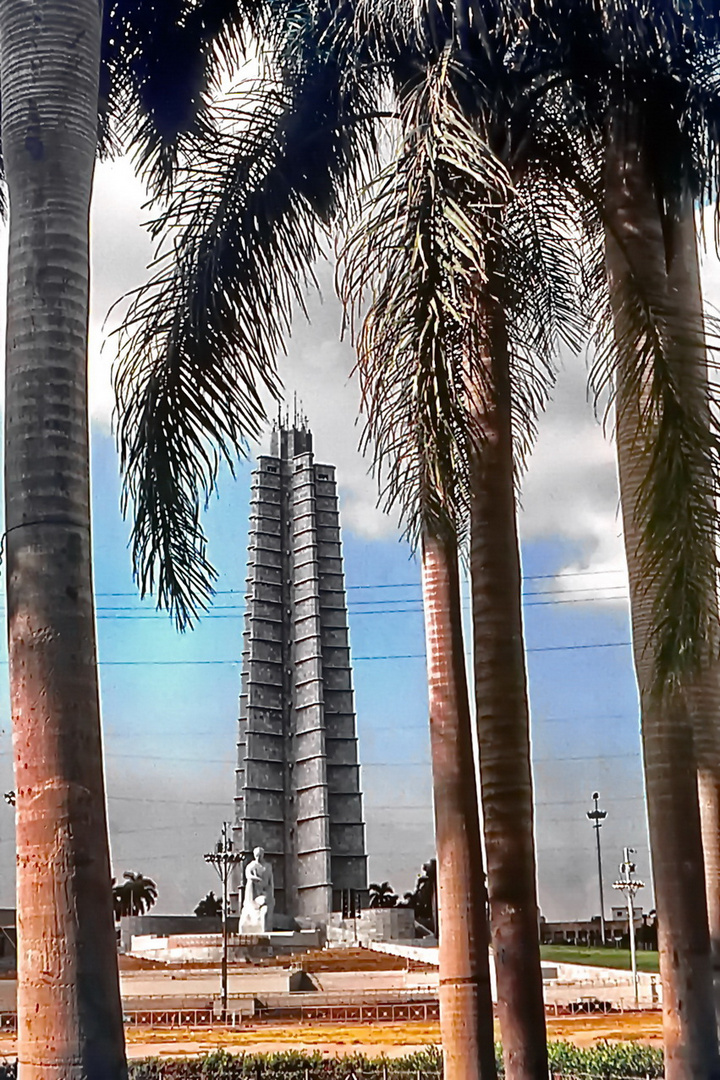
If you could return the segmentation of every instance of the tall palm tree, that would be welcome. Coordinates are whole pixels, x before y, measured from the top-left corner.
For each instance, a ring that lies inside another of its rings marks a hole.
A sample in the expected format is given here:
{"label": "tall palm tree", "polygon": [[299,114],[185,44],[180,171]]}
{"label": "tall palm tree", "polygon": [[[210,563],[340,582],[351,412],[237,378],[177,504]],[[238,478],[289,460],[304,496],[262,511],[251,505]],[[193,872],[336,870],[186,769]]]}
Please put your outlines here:
{"label": "tall palm tree", "polygon": [[[701,4],[677,5],[672,2],[654,4],[651,18],[639,18],[632,5],[620,4],[596,17],[591,4],[581,14],[581,58],[569,67],[574,90],[584,96],[607,161],[600,186],[612,330],[599,360],[614,377],[618,462],[631,595],[634,652],[640,695],[648,811],[659,926],[667,1076],[716,1076],[720,1068],[713,1010],[707,893],[716,948],[720,917],[717,873],[720,862],[718,720],[716,533],[717,422],[708,382],[692,200],[716,187],[720,86],[714,73],[718,14]],[[701,782],[703,813],[698,803],[698,771]],[[589,52],[593,57],[590,72],[583,70]]]}
{"label": "tall palm tree", "polygon": [[467,529],[469,496],[466,463],[469,443],[464,402],[465,375],[478,348],[480,324],[476,319],[476,282],[483,259],[482,207],[507,199],[508,180],[502,165],[487,151],[459,110],[449,82],[448,56],[403,100],[401,152],[381,178],[366,219],[360,221],[344,259],[343,291],[349,302],[360,303],[366,282],[374,284],[374,299],[358,340],[359,370],[377,470],[385,479],[388,506],[399,505],[412,540],[419,537],[423,577],[437,864],[442,1029],[445,1072],[450,1077],[494,1075],[487,956],[487,902],[478,818],[476,780],[460,609],[458,540]]}
{"label": "tall palm tree", "polygon": [[[366,393],[370,431],[388,465],[387,486],[424,537],[422,493],[434,484],[443,509],[452,506],[459,522],[470,523],[476,669],[476,707],[491,914],[503,1051],[508,1076],[539,1077],[546,1075],[545,1021],[540,963],[527,699],[523,653],[514,471],[532,434],[533,418],[548,384],[561,310],[566,334],[573,340],[579,326],[571,304],[574,258],[554,250],[566,232],[573,196],[556,187],[540,141],[531,146],[524,109],[516,109],[513,127],[526,153],[542,150],[531,165],[507,138],[503,151],[487,119],[497,111],[496,97],[507,111],[511,101],[494,73],[490,95],[467,56],[439,60],[446,79],[430,75],[428,117],[415,119],[402,159],[360,233],[359,255],[351,259],[350,294],[366,278],[380,277],[359,345],[361,377],[372,387]],[[503,42],[494,38],[501,69]],[[364,233],[369,253],[362,258]],[[514,179],[517,200],[510,199]],[[471,119],[463,118],[462,101]]]}
{"label": "tall palm tree", "polygon": [[486,1080],[495,1076],[491,993],[487,943],[486,895],[475,774],[465,763],[473,760],[472,730],[464,655],[457,544],[454,534],[442,536],[426,528],[422,540],[422,574],[425,617],[437,872],[437,925],[440,965],[440,1002],[443,1036],[444,1075],[450,1079]]}
{"label": "tall palm tree", "polygon": [[[0,78],[2,159],[9,196],[10,222],[5,418],[5,520],[9,654],[17,799],[18,1000],[20,1069],[23,1077],[122,1078],[126,1073],[112,908],[100,728],[90,544],[87,393],[88,217],[96,150],[112,148],[112,106],[122,98],[122,116],[149,115],[138,137],[148,169],[165,161],[181,129],[201,129],[205,89],[217,62],[209,41],[213,33],[222,42],[242,11],[236,0],[157,5],[121,0],[105,5],[105,23],[97,0],[12,0],[0,6]],[[203,33],[185,36],[186,53],[195,57],[183,95],[175,92],[171,112],[158,94],[157,57],[146,34],[129,41],[132,18],[151,11],[167,26],[200,25]]]}
{"label": "tall palm tree", "polygon": [[[658,690],[654,651],[659,583],[647,576],[644,546],[647,517],[644,486],[648,473],[647,422],[650,393],[646,384],[638,386],[634,372],[621,364],[618,369],[616,437],[625,541],[630,582],[635,665],[640,689],[646,786],[656,902],[659,913],[659,944],[663,997],[666,1076],[681,1078],[720,1075],[718,1054],[697,772],[698,764],[694,735],[690,681],[686,673],[678,685]],[[627,215],[620,245],[612,236],[608,244],[608,263],[617,327],[622,335],[626,316],[622,293],[627,294],[628,254],[627,229],[632,229],[635,249],[641,196],[632,173],[642,167],[642,154],[621,166],[626,185],[613,210]],[[643,254],[646,260],[656,251],[664,251],[664,242],[653,198],[643,214]],[[688,254],[681,244],[661,266],[643,263],[644,283],[654,273],[657,284],[676,272],[675,262]],[[686,347],[676,374],[692,383]],[[608,165],[618,167],[620,163],[611,155]],[[656,416],[655,423],[664,428],[663,416]],[[689,385],[690,396],[697,394]]]}
{"label": "tall palm tree", "polygon": [[91,577],[87,417],[88,217],[96,148],[101,19],[97,0],[47,0],[31,7],[19,0],[10,0],[0,6],[0,92],[2,96],[2,145],[10,208],[5,420],[5,486],[8,636],[17,800],[18,1004],[20,1072],[23,1077],[92,1077],[121,1080],[126,1073],[110,890]]}

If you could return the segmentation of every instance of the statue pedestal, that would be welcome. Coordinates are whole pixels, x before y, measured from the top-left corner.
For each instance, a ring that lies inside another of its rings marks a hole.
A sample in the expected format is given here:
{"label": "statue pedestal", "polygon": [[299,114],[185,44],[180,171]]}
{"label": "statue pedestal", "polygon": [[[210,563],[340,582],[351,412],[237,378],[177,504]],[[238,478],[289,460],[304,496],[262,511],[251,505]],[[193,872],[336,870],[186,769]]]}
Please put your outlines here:
{"label": "statue pedestal", "polygon": [[265,901],[265,897],[260,896],[244,905],[239,918],[238,932],[242,935],[266,935],[272,931],[272,916]]}

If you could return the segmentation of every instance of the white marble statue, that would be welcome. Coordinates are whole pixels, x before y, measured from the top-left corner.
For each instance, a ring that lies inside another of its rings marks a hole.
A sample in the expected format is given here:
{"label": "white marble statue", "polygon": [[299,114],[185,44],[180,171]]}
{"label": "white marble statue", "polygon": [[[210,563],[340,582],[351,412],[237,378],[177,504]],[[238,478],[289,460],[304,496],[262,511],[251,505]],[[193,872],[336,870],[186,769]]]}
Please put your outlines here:
{"label": "white marble statue", "polygon": [[264,860],[264,848],[258,847],[253,850],[253,859],[245,868],[245,889],[239,923],[239,933],[244,934],[265,934],[272,930],[274,907],[274,886],[272,866]]}

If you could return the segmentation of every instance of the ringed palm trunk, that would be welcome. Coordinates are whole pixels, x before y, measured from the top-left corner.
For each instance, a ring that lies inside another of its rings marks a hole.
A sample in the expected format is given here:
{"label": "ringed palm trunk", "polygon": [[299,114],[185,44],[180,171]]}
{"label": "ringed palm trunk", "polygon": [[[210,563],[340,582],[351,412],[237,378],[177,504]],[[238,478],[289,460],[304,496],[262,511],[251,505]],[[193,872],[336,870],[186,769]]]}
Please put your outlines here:
{"label": "ringed palm trunk", "polygon": [[[656,593],[644,574],[643,545],[644,518],[638,502],[650,462],[641,421],[646,402],[642,390],[637,394],[622,357],[619,361],[616,392],[616,437],[625,544],[629,575],[634,657],[640,696],[643,750],[663,992],[663,1024],[666,1080],[703,1080],[720,1076],[720,1064],[713,1002],[709,931],[697,777],[697,763],[691,706],[692,688],[685,687],[660,695],[655,688],[652,637]],[[640,143],[627,121],[612,130],[606,168],[606,259],[617,338],[623,340],[626,303],[638,284],[657,310],[666,314],[666,329],[672,330],[674,315],[668,292],[667,251],[656,200],[643,159]],[[679,341],[667,340],[668,352],[675,355],[680,376],[683,359]]]}
{"label": "ringed palm trunk", "polygon": [[0,7],[0,75],[3,155],[10,199],[5,426],[5,475],[8,636],[16,793],[18,945],[19,1080],[121,1080],[126,1074],[111,894],[102,761],[91,572],[86,373],[88,306],[88,217],[96,144],[101,11],[97,0],[2,0]]}
{"label": "ringed palm trunk", "polygon": [[[716,588],[706,598],[716,632],[709,649],[706,665],[689,688],[689,699],[693,724],[693,737],[696,757],[707,905],[715,988],[716,1012],[720,1013],[720,820],[720,645],[718,639],[718,601]],[[672,255],[667,268],[668,300],[672,313],[669,330],[678,340],[679,366],[678,384],[684,389],[695,415],[709,415],[707,354],[704,340],[704,316],[695,219],[692,203],[688,201],[683,219],[671,225],[670,243]]]}
{"label": "ringed palm trunk", "polygon": [[437,857],[440,978],[440,1008],[445,1080],[494,1080],[496,1074],[488,949],[486,899],[470,715],[463,647],[457,550],[454,540],[438,537],[425,530],[422,542],[422,575],[426,633],[435,826]]}
{"label": "ringed palm trunk", "polygon": [[490,356],[486,380],[493,400],[483,402],[478,392],[473,405],[474,421],[483,439],[472,453],[471,534],[471,560],[475,690],[485,843],[500,1027],[507,1080],[546,1080],[548,1073],[547,1040],[540,957],[529,717],[521,604],[521,575],[515,499],[508,340],[502,315],[497,309],[490,317]]}

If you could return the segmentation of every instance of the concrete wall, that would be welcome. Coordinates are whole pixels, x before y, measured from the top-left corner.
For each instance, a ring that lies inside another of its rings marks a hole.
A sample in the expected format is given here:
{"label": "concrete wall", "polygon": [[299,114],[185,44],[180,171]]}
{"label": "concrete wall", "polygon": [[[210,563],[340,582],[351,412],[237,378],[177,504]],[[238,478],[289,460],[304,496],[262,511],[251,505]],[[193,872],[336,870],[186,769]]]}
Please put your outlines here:
{"label": "concrete wall", "polygon": [[[192,915],[163,915],[145,914],[147,915],[126,917],[120,920],[120,942],[123,951],[130,951],[133,936],[152,935],[159,937],[180,934],[216,934],[221,932],[221,921],[219,917],[200,917]],[[230,933],[237,933],[238,917],[230,917],[228,923]]]}
{"label": "concrete wall", "polygon": [[[160,936],[153,934],[142,934],[132,936],[130,951],[132,955],[165,963],[219,963],[222,958],[222,934],[175,934]],[[322,931],[304,930],[303,931],[274,933],[260,938],[232,935],[229,940],[228,956],[231,962],[243,962],[260,955],[279,955],[300,953],[323,946]]]}
{"label": "concrete wall", "polygon": [[414,912],[408,908],[370,908],[363,910],[358,920],[344,919],[337,913],[333,913],[328,922],[326,931],[328,941],[350,944],[357,940],[361,944],[373,941],[409,941],[415,939],[415,927]]}

